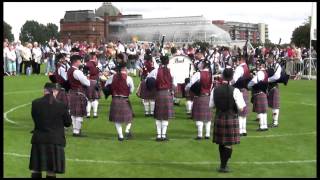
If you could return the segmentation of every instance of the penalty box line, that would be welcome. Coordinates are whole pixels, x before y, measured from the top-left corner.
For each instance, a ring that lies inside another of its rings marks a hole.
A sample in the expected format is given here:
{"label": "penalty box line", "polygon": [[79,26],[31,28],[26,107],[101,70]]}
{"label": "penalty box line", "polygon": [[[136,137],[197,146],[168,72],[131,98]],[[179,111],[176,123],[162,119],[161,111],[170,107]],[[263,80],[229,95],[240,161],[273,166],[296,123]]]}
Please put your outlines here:
{"label": "penalty box line", "polygon": [[[111,161],[97,160],[77,159],[79,158],[73,159],[66,158],[67,161],[76,162],[90,163],[109,164],[153,164],[157,165],[166,164],[176,164],[195,165],[205,165],[216,164],[220,164],[220,162],[201,161],[191,162],[168,161],[166,162],[159,162],[139,161]],[[316,163],[316,160],[291,160],[287,161],[264,161],[260,162],[252,161],[254,162],[246,161],[230,162],[230,164],[249,164],[260,165],[264,165],[271,164],[269,165],[282,164],[292,164],[311,163]],[[4,155],[17,157],[26,158],[30,158],[30,156],[29,155],[25,155],[14,153],[8,153],[4,152]]]}

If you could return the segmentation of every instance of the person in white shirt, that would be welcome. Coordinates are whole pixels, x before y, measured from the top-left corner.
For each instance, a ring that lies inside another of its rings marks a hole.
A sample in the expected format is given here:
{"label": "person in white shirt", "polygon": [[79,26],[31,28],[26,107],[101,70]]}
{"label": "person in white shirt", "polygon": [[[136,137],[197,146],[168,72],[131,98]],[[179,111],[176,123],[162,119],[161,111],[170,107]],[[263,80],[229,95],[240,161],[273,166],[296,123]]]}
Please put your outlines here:
{"label": "person in white shirt", "polygon": [[34,46],[32,50],[33,60],[34,60],[33,63],[33,71],[34,73],[39,75],[40,73],[40,67],[42,56],[42,52],[40,48],[38,47],[38,43],[36,42],[34,42]]}
{"label": "person in white shirt", "polygon": [[130,44],[128,49],[127,49],[126,53],[128,56],[128,67],[129,73],[132,73],[135,77],[136,75],[136,62],[138,58],[137,52],[136,48],[135,48],[133,43],[131,44]]}
{"label": "person in white shirt", "polygon": [[16,57],[17,59],[15,51],[13,44],[11,44],[9,45],[9,49],[6,53],[7,61],[7,73],[8,71],[9,75],[14,75],[15,77],[16,73]]}
{"label": "person in white shirt", "polygon": [[118,135],[118,140],[122,141],[124,140],[121,123],[126,123],[125,136],[126,139],[130,139],[132,136],[132,132],[130,131],[133,119],[133,110],[131,104],[129,100],[129,95],[133,93],[134,89],[133,79],[127,74],[126,65],[127,62],[125,53],[120,53],[122,54],[118,54],[117,59],[118,65],[116,74],[111,75],[111,76],[106,82],[105,86],[110,86],[112,94],[112,101],[110,106],[109,117],[109,121],[114,122]]}
{"label": "person in white shirt", "polygon": [[9,45],[8,42],[4,42],[3,45],[3,68],[5,75],[7,72],[7,54],[9,50],[8,45]]}
{"label": "person in white shirt", "polygon": [[18,75],[22,73],[22,57],[21,53],[22,55],[23,46],[21,45],[21,41],[18,40],[16,43],[15,48],[17,58],[16,65],[16,74]]}
{"label": "person in white shirt", "polygon": [[220,160],[221,160],[220,168],[218,168],[218,172],[222,172],[225,173],[230,171],[227,165],[228,160],[231,158],[232,150],[232,145],[240,143],[239,122],[237,117],[239,112],[243,111],[246,106],[245,102],[243,98],[242,94],[239,89],[231,86],[229,82],[233,79],[233,70],[230,68],[225,68],[222,74],[223,78],[223,81],[221,85],[213,89],[213,93],[211,106],[216,108],[216,112],[214,120],[213,137],[213,142],[219,145]]}
{"label": "person in white shirt", "polygon": [[121,41],[118,41],[117,50],[117,54],[121,53],[125,53],[125,48],[123,44],[122,45]]}
{"label": "person in white shirt", "polygon": [[85,92],[84,86],[90,87],[90,82],[87,78],[83,73],[83,72],[79,70],[79,66],[81,65],[81,56],[77,55],[73,55],[70,59],[71,63],[71,66],[67,73],[67,77],[69,85],[70,85],[69,96],[69,105],[73,126],[73,136],[77,137],[81,137],[86,136],[81,133],[81,129],[83,120],[83,117],[87,115],[86,111],[87,99]]}
{"label": "person in white shirt", "polygon": [[30,43],[26,43],[25,47],[23,49],[22,54],[23,62],[25,65],[24,70],[26,75],[31,75],[32,67],[31,68],[32,64],[32,51],[31,53],[32,48],[32,44]]}
{"label": "person in white shirt", "polygon": [[248,84],[248,89],[252,89],[253,107],[253,112],[257,112],[257,116],[260,125],[257,131],[266,131],[268,130],[267,119],[267,110],[268,106],[267,97],[266,92],[267,94],[268,78],[268,73],[267,73],[265,68],[265,64],[258,61],[257,62],[258,66],[259,66],[257,74],[254,76]]}
{"label": "person in white shirt", "polygon": [[278,127],[278,123],[280,104],[280,100],[279,87],[277,81],[280,79],[281,75],[282,68],[279,63],[278,63],[274,60],[274,56],[271,54],[269,54],[268,58],[267,56],[268,70],[269,74],[268,83],[269,81],[268,88],[268,92],[267,96],[268,100],[268,106],[273,109],[272,110],[273,123],[269,126],[272,127]]}
{"label": "person in white shirt", "polygon": [[56,48],[54,47],[54,43],[55,42],[51,41],[48,44],[47,48],[46,46],[46,52],[48,53],[48,57],[46,69],[46,74],[45,74],[46,76],[49,72],[52,73],[55,71],[55,64],[56,52]]}

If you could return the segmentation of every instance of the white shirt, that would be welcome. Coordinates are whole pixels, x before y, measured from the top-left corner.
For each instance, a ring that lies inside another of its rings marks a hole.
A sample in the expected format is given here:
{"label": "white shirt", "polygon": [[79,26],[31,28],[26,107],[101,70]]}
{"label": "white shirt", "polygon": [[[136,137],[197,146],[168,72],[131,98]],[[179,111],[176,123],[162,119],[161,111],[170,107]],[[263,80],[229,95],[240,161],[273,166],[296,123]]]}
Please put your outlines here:
{"label": "white shirt", "polygon": [[260,69],[257,73],[248,84],[248,88],[250,88],[259,82],[264,80],[265,76],[264,72],[261,70]]}
{"label": "white shirt", "polygon": [[[233,95],[233,97],[235,101],[236,105],[238,109],[239,110],[243,109],[246,105],[242,94],[240,90],[238,88],[234,88]],[[215,106],[214,99],[214,89],[216,88],[214,88],[211,93],[209,105],[209,107],[213,107]]]}
{"label": "white shirt", "polygon": [[90,86],[90,82],[87,77],[83,74],[84,73],[77,68],[78,67],[72,66],[73,67],[76,69],[73,73],[73,77],[77,80],[78,80],[82,83],[81,84],[89,87]]}
{"label": "white shirt", "polygon": [[7,57],[7,52],[9,52],[9,48],[8,47],[4,47],[6,48],[3,48],[3,56],[4,58]]}
{"label": "white shirt", "polygon": [[67,66],[67,71],[70,67],[69,64],[64,65],[66,64],[64,64],[60,66],[58,70],[58,73],[63,79],[67,81],[67,73],[66,68]]}
{"label": "white shirt", "polygon": [[32,49],[33,57],[35,61],[35,62],[39,64],[41,61],[42,56],[42,52],[40,48],[38,47],[36,48],[34,48]]}
{"label": "white shirt", "polygon": [[10,51],[9,49],[6,53],[7,59],[8,60],[15,62],[16,60],[16,54],[14,49]]}
{"label": "white shirt", "polygon": [[32,57],[31,51],[32,50],[26,47],[24,47],[22,54],[23,60],[26,61],[30,61],[31,56]]}
{"label": "white shirt", "polygon": [[245,63],[241,63],[243,64],[238,65],[235,70],[234,72],[233,79],[231,82],[231,85],[235,84],[238,80],[238,79],[244,75],[244,70],[242,66],[243,65],[245,65]]}
{"label": "white shirt", "polygon": [[[189,83],[186,85],[185,90],[188,91],[189,91],[190,87],[198,81],[200,81],[201,76],[200,73],[201,72],[197,72],[193,74],[191,78]],[[205,70],[201,70],[204,71],[210,71],[207,69],[203,69]]]}
{"label": "white shirt", "polygon": [[272,76],[268,78],[268,82],[274,82],[278,80],[280,78],[281,74],[281,70],[282,70],[281,66],[277,63],[275,65],[275,69],[276,71],[273,76]]}
{"label": "white shirt", "polygon": [[137,51],[136,53],[136,49],[132,48],[133,49],[129,48],[128,48],[126,53],[129,55],[136,55]]}
{"label": "white shirt", "polygon": [[[130,93],[131,95],[134,91],[134,86],[133,79],[129,76],[127,76],[126,81],[128,86],[130,90]],[[115,74],[113,75],[111,75],[106,82],[105,85],[106,86],[110,84],[112,84],[113,78]]]}
{"label": "white shirt", "polygon": [[[157,75],[159,67],[157,68],[156,68],[149,73],[147,77],[148,78],[153,78],[157,79]],[[177,86],[177,82],[176,84],[175,79],[173,75],[172,74],[171,72],[172,81],[172,85],[175,87]],[[170,70],[169,67],[168,69]]]}
{"label": "white shirt", "polygon": [[125,51],[125,50],[124,46],[120,43],[119,42],[118,49],[118,53],[122,53],[120,52],[124,53]]}

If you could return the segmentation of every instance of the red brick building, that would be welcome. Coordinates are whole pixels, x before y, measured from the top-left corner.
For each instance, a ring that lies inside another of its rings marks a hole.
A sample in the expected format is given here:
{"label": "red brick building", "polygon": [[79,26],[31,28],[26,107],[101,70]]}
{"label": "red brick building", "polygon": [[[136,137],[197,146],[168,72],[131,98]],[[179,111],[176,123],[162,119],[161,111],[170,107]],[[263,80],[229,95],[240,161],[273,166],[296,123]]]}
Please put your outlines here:
{"label": "red brick building", "polygon": [[66,11],[64,18],[60,20],[60,36],[62,42],[66,42],[69,38],[73,41],[84,41],[98,43],[101,41],[107,42],[107,41],[111,40],[109,35],[110,29],[110,22],[114,21],[118,21],[122,16],[121,12],[109,2],[106,2],[94,12],[93,10],[90,10]]}

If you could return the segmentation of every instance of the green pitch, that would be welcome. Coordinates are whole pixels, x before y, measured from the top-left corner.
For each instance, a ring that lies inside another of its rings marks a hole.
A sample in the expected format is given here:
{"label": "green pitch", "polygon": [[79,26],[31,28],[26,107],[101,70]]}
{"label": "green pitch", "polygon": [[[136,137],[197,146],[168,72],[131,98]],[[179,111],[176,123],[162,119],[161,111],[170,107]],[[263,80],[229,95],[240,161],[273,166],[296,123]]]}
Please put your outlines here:
{"label": "green pitch", "polygon": [[[134,93],[131,98],[135,114],[132,130],[134,138],[128,141],[118,142],[114,124],[108,121],[108,115],[110,100],[101,99],[99,107],[99,119],[84,120],[83,131],[89,137],[85,138],[76,138],[71,136],[71,129],[67,132],[66,161],[66,173],[56,177],[316,177],[316,81],[290,81],[288,86],[280,86],[281,102],[279,121],[279,127],[265,132],[256,132],[258,125],[254,120],[256,115],[251,112],[247,122],[248,137],[242,137],[240,145],[236,145],[229,163],[232,172],[227,174],[221,174],[215,171],[220,162],[217,144],[212,144],[212,139],[199,141],[194,140],[196,133],[195,123],[186,117],[184,99],[179,106],[175,106],[175,119],[169,122],[168,135],[171,140],[167,142],[155,142],[155,122],[153,118],[145,118],[142,103]],[[3,122],[4,126],[4,177],[31,177],[28,168],[29,162],[31,131],[33,127],[30,102],[34,99],[42,96],[42,87],[49,79],[43,75],[39,76],[34,76],[4,77],[4,110],[7,119]],[[272,122],[271,109],[268,113],[268,123]],[[135,89],[139,81],[135,77]]]}

